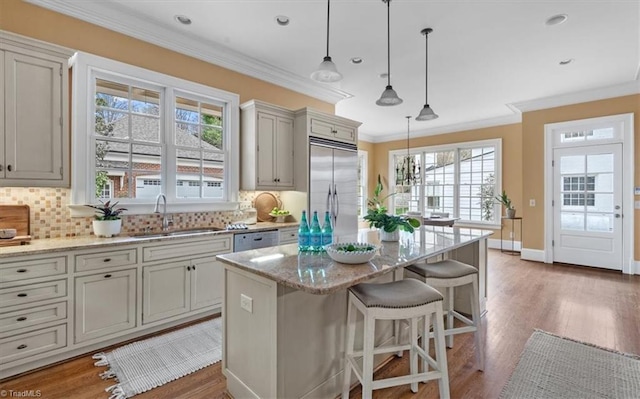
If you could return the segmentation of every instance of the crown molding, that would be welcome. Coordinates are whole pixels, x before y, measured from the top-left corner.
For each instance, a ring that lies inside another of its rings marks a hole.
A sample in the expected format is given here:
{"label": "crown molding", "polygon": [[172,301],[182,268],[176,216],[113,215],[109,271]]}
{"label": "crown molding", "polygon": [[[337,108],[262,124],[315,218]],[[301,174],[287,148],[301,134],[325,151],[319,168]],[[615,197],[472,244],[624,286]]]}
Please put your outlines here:
{"label": "crown molding", "polygon": [[624,83],[590,90],[581,91],[531,100],[509,104],[521,112],[526,112],[563,106],[624,96],[636,94],[640,93],[640,81],[636,80]]}
{"label": "crown molding", "polygon": [[177,32],[162,28],[169,25],[149,22],[134,15],[123,13],[110,7],[102,2],[73,2],[57,0],[25,0],[26,2],[64,14],[141,40],[177,52],[298,92],[318,99],[333,104],[343,99],[352,97],[351,94],[336,88],[316,82],[254,58],[245,55],[214,42],[195,38],[187,33]]}
{"label": "crown molding", "polygon": [[[522,122],[521,113],[516,114],[467,122],[413,131],[411,133],[411,138],[425,137],[449,133],[459,132],[490,127],[520,123]],[[374,137],[359,133],[359,139],[373,143],[379,143],[400,140],[406,140],[406,132],[397,134],[387,135],[383,137]]]}

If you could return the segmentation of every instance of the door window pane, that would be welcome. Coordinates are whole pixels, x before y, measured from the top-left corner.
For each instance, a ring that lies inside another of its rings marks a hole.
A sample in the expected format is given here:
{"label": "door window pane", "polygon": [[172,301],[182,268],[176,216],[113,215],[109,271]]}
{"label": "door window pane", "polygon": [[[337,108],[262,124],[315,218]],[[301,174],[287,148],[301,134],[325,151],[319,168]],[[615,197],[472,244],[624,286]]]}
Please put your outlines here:
{"label": "door window pane", "polygon": [[584,213],[564,212],[560,212],[561,225],[561,229],[563,230],[584,231]]}

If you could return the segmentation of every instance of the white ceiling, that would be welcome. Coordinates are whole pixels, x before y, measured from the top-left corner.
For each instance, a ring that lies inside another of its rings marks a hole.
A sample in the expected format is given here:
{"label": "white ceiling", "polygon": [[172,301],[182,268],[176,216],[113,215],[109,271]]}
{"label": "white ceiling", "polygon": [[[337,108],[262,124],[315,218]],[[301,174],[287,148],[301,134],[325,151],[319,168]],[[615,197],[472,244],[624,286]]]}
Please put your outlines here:
{"label": "white ceiling", "polygon": [[[520,111],[531,101],[550,97],[580,100],[583,92],[601,93],[605,97],[639,91],[640,39],[640,1],[567,0],[563,1],[485,0],[392,0],[391,5],[391,83],[405,103],[392,108],[374,105],[387,84],[379,75],[386,71],[386,4],[379,0],[335,0],[331,2],[331,37],[330,54],[344,78],[340,82],[327,85],[311,81],[309,75],[323,59],[326,47],[326,0],[27,0],[34,3],[264,79],[333,102],[339,115],[363,122],[360,131],[361,137],[375,142],[406,137],[406,115],[417,116],[425,100],[425,38],[419,32],[428,26],[435,30],[429,37],[429,104],[441,118],[431,121],[411,121],[412,136],[434,134],[476,126],[512,123],[520,120]],[[546,19],[555,14],[567,14],[570,18],[561,25],[545,26]],[[174,22],[175,14],[187,15],[193,22],[189,27]],[[292,20],[286,28],[276,25],[276,15],[286,15]],[[365,61],[357,66],[348,62],[351,57],[362,57]],[[572,64],[560,66],[559,61],[573,59]]]}

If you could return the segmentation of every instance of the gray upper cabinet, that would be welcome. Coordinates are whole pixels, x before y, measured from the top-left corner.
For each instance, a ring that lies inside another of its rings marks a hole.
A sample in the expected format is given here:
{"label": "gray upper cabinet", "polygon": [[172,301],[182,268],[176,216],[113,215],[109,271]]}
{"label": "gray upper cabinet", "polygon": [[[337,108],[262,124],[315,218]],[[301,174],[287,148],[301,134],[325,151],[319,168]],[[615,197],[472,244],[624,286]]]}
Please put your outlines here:
{"label": "gray upper cabinet", "polygon": [[294,154],[293,150],[294,140],[294,119],[291,111],[258,101],[253,100],[241,105],[241,190],[294,190]]}
{"label": "gray upper cabinet", "polygon": [[70,166],[69,158],[68,99],[68,60],[73,52],[56,46],[0,31],[0,61],[3,65],[0,86],[3,94],[0,104],[1,109],[0,124],[3,128],[0,134],[0,186],[11,186],[69,187]]}

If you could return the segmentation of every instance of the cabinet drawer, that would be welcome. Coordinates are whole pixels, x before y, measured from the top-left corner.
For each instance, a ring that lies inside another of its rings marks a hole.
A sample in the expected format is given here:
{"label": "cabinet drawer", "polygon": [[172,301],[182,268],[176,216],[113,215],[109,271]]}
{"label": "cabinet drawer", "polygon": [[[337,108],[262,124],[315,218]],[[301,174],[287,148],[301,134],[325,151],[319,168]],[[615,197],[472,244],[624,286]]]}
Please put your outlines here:
{"label": "cabinet drawer", "polygon": [[163,260],[173,258],[177,258],[192,257],[193,255],[226,253],[231,252],[231,234],[224,237],[193,242],[189,242],[172,244],[165,244],[154,246],[148,246],[143,248],[143,261],[147,262]]}
{"label": "cabinet drawer", "polygon": [[52,276],[66,273],[67,267],[66,257],[60,256],[62,257],[38,259],[26,261],[10,262],[0,270],[0,283],[43,277]]}
{"label": "cabinet drawer", "polygon": [[66,346],[66,324],[47,328],[23,334],[8,337],[0,340],[0,363],[5,364],[14,361],[57,349],[62,348]]}
{"label": "cabinet drawer", "polygon": [[0,314],[0,333],[21,328],[29,327],[53,321],[66,319],[67,315],[67,302],[59,302],[51,304]]}
{"label": "cabinet drawer", "polygon": [[66,280],[59,280],[55,281],[13,287],[9,288],[0,289],[0,306],[6,307],[61,297],[65,297],[67,293]]}
{"label": "cabinet drawer", "polygon": [[137,261],[137,252],[135,248],[131,249],[125,249],[102,252],[76,255],[75,258],[75,271],[79,272],[83,271],[99,269],[107,267],[117,267],[122,266],[135,265]]}
{"label": "cabinet drawer", "polygon": [[340,125],[336,125],[335,124],[334,129],[335,138],[338,139],[353,142],[357,141],[356,140],[356,131],[354,128]]}
{"label": "cabinet drawer", "polygon": [[296,243],[298,239],[298,229],[296,228],[292,228],[288,229],[280,229],[279,232],[279,243],[282,244],[292,243]]}

